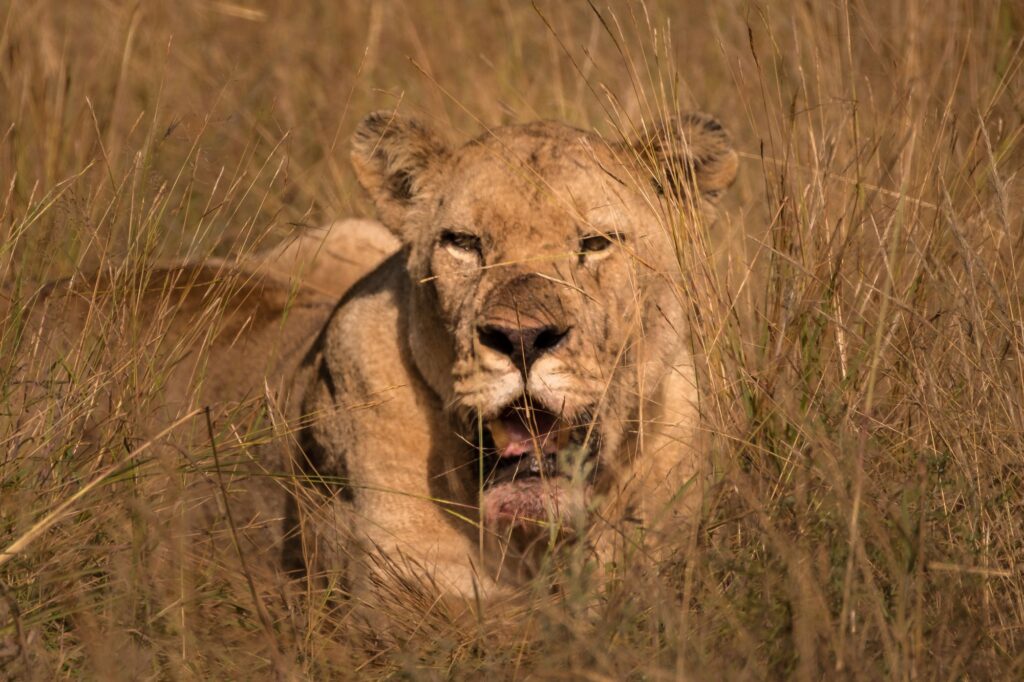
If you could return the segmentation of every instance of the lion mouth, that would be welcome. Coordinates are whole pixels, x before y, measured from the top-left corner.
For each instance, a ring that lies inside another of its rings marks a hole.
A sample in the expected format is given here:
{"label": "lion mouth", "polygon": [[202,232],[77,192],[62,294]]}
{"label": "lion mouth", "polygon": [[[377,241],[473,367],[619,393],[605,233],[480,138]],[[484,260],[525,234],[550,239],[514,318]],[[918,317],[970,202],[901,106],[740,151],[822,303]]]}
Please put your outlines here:
{"label": "lion mouth", "polygon": [[596,473],[600,441],[595,424],[588,416],[570,420],[552,412],[524,397],[512,403],[495,417],[483,423],[478,436],[478,452],[482,455],[481,468],[484,510],[488,520],[522,522],[548,519],[553,515],[564,516],[564,489],[576,482],[588,484]]}

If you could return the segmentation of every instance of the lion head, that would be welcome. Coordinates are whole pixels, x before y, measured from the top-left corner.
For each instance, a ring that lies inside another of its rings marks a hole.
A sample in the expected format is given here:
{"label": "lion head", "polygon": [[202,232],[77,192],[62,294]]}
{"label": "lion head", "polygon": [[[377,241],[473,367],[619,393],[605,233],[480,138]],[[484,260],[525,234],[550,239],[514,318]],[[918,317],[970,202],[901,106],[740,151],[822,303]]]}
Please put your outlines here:
{"label": "lion head", "polygon": [[389,113],[375,113],[363,120],[354,137],[353,161],[359,180],[374,200],[381,220],[402,241],[410,281],[408,346],[416,367],[447,411],[452,427],[465,442],[464,471],[476,471],[482,515],[486,525],[519,527],[538,520],[565,519],[586,509],[595,492],[609,488],[637,456],[636,437],[645,404],[676,357],[685,350],[685,319],[678,245],[687,220],[699,219],[734,178],[738,160],[722,127],[706,114],[686,114],[642,133],[634,142],[616,142],[555,122],[540,122],[494,129],[458,147],[450,146],[423,124]]}

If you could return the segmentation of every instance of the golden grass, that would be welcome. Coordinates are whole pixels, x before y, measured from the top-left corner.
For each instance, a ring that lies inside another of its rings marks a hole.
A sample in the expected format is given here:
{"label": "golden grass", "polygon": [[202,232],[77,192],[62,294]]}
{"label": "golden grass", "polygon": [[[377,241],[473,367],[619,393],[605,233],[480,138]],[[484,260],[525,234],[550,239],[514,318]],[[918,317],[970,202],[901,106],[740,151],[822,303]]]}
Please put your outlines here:
{"label": "golden grass", "polygon": [[[24,544],[0,565],[0,676],[109,679],[375,676],[630,679],[728,678],[1014,679],[1024,674],[1024,383],[1022,303],[1024,115],[1024,11],[1014,2],[956,0],[810,3],[701,2],[577,3],[450,2],[304,3],[196,0],[160,3],[13,1],[0,9],[0,275],[6,286],[0,360],[4,406],[11,406],[24,303],[50,278],[103,269],[116,284],[103,294],[90,330],[117,343],[83,339],[82,365],[46,367],[33,420],[0,407],[0,548]],[[410,588],[398,594],[375,632],[340,605],[248,570],[225,533],[189,550],[164,513],[188,477],[209,474],[212,452],[127,460],[145,441],[133,425],[156,409],[168,365],[148,352],[160,332],[132,322],[151,265],[167,258],[241,254],[336,217],[371,214],[347,165],[347,136],[364,112],[396,106],[462,138],[504,123],[551,117],[616,136],[676,106],[713,111],[733,133],[744,162],[716,227],[683,231],[680,264],[691,284],[693,343],[701,368],[703,425],[717,468],[698,539],[655,574],[623,565],[608,585],[570,575],[560,596],[539,594],[528,606],[460,612]],[[54,523],[26,534],[99,476],[108,475]],[[101,404],[110,416],[87,434],[80,425]]]}

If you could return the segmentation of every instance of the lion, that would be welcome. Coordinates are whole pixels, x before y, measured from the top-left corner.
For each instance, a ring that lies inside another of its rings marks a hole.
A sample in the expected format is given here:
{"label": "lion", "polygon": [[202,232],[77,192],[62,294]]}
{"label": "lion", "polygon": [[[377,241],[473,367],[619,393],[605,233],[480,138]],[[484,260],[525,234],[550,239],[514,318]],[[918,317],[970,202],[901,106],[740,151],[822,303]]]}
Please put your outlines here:
{"label": "lion", "polygon": [[305,563],[324,575],[346,576],[351,591],[362,592],[387,572],[413,574],[445,592],[464,595],[498,594],[529,578],[552,540],[580,538],[606,558],[616,533],[602,532],[633,523],[646,538],[692,521],[701,499],[703,460],[695,435],[697,420],[695,370],[687,348],[685,290],[678,259],[679,219],[710,219],[718,196],[734,181],[739,161],[726,132],[713,117],[698,112],[680,116],[623,144],[557,122],[540,122],[498,128],[454,148],[421,122],[386,112],[367,116],[354,134],[352,160],[358,179],[401,248],[345,295],[295,379],[296,419],[305,421],[296,439],[305,472],[324,494],[302,519]]}
{"label": "lion", "polygon": [[[213,455],[234,444],[227,486],[210,475],[196,483],[200,522],[211,523],[232,508],[246,547],[263,556],[280,556],[280,566],[340,585],[349,595],[369,595],[382,580],[413,577],[447,595],[499,595],[533,576],[548,548],[561,542],[583,544],[606,558],[625,524],[645,538],[692,523],[701,500],[704,462],[696,437],[697,397],[694,363],[687,349],[686,290],[678,259],[679,232],[713,216],[718,197],[735,179],[738,162],[727,133],[711,115],[690,112],[643,131],[631,142],[616,142],[554,121],[509,125],[453,147],[419,121],[388,112],[371,114],[356,128],[351,155],[357,178],[375,205],[379,220],[345,221],[249,259],[172,265],[150,272],[131,308],[146,350],[171,358],[157,398],[163,403],[139,439],[206,405],[213,418],[190,431],[193,441],[208,440]],[[33,360],[16,367],[25,405],[54,398],[41,387],[57,365],[74,371],[84,357],[95,362],[95,348],[81,341],[114,286],[108,273],[48,285],[26,315],[20,347],[33,349]],[[11,428],[17,442],[34,442],[37,426],[27,409]],[[106,345],[99,352],[118,368],[129,345]],[[182,440],[169,448],[169,458],[190,450]],[[109,409],[108,418],[126,409],[123,401]]]}

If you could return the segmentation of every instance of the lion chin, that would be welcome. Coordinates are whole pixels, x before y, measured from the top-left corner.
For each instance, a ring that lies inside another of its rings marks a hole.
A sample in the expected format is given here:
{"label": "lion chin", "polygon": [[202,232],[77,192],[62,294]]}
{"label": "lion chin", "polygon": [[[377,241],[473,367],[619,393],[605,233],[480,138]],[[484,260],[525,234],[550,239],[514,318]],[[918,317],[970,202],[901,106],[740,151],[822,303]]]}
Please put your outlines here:
{"label": "lion chin", "polygon": [[481,466],[476,469],[480,475],[481,507],[484,524],[493,528],[546,527],[550,524],[567,525],[584,514],[593,480],[599,468],[600,438],[596,423],[586,410],[576,418],[568,418],[539,404],[527,394],[496,411],[498,415],[488,420],[477,419],[476,452]]}

